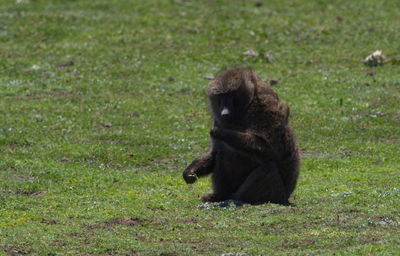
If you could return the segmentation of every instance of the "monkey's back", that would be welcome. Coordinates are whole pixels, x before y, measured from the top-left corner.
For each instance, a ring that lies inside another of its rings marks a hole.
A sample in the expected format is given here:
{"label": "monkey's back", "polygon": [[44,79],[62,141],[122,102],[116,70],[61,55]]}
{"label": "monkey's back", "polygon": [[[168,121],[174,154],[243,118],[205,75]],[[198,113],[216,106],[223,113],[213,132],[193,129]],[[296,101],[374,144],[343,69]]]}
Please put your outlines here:
{"label": "monkey's back", "polygon": [[[285,102],[280,101],[278,96],[271,87],[261,82],[258,85],[258,97],[254,99],[254,104],[248,109],[248,116],[245,121],[253,131],[256,134],[276,149],[279,154],[274,157],[273,161],[278,167],[279,171],[283,177],[288,197],[294,191],[299,173],[299,154],[298,147],[295,136],[289,123],[289,108]],[[265,155],[265,160],[270,159],[273,156]]]}
{"label": "monkey's back", "polygon": [[296,140],[295,136],[290,126],[288,125],[286,126],[282,141],[283,146],[282,157],[278,164],[278,167],[283,177],[283,181],[285,182],[288,198],[294,190],[296,186],[297,181],[299,174],[299,167],[300,163],[298,146]]}

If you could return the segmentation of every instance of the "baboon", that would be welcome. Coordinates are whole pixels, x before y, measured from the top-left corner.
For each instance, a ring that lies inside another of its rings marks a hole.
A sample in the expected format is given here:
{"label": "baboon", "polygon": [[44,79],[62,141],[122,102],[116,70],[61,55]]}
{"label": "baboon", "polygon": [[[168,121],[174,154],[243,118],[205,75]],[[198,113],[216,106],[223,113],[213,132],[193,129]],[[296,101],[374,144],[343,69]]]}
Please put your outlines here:
{"label": "baboon", "polygon": [[272,88],[261,80],[252,70],[243,68],[232,68],[219,73],[215,79],[209,84],[207,91],[210,109],[213,119],[213,125],[210,132],[211,140],[211,149],[193,162],[184,170],[183,177],[187,184],[194,183],[200,177],[212,174],[213,193],[202,196],[203,202],[218,202],[230,199],[252,204],[273,203],[288,205],[289,196],[294,191],[299,173],[299,154],[297,144],[291,128],[288,123],[289,113],[289,108],[286,103],[280,101],[278,96]]}

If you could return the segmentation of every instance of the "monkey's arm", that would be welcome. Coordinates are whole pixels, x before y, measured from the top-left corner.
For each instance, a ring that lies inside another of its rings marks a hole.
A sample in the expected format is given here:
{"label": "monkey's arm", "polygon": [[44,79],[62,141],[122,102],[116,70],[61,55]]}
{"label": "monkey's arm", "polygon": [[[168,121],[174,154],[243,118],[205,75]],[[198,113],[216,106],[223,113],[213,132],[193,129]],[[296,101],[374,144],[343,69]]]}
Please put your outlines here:
{"label": "monkey's arm", "polygon": [[279,149],[272,146],[272,145],[277,144],[270,141],[268,141],[264,138],[253,133],[249,132],[238,132],[238,131],[222,129],[215,126],[210,132],[211,137],[215,139],[220,140],[232,147],[238,150],[244,154],[257,157],[261,160],[265,160],[266,156],[270,160],[275,160],[279,159],[279,154],[278,156]]}
{"label": "monkey's arm", "polygon": [[185,169],[183,173],[183,177],[186,182],[186,183],[190,184],[194,183],[197,179],[197,177],[199,177],[207,175],[213,172],[214,162],[215,164],[214,158],[214,154],[210,151],[201,156],[200,158],[195,160]]}

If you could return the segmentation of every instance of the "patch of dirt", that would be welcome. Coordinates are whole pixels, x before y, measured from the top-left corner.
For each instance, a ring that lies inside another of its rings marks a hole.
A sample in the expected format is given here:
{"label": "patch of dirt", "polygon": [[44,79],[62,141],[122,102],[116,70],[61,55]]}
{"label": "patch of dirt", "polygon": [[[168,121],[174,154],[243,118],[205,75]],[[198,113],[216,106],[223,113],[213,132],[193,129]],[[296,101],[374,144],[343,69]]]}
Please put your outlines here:
{"label": "patch of dirt", "polygon": [[158,255],[160,256],[178,256],[178,254],[170,252],[163,252]]}
{"label": "patch of dirt", "polygon": [[336,16],[336,20],[339,22],[341,22],[345,19],[341,16]]}
{"label": "patch of dirt", "polygon": [[315,244],[316,241],[312,239],[305,239],[303,240],[302,240],[294,242],[286,240],[283,241],[282,247],[288,249],[293,249],[301,247],[302,248],[306,247],[310,245]]}
{"label": "patch of dirt", "polygon": [[31,181],[36,179],[37,178],[32,176],[26,175],[16,175],[11,177],[16,180],[27,181]]}
{"label": "patch of dirt", "polygon": [[72,160],[70,158],[66,157],[62,157],[58,160],[61,162],[71,162]]}
{"label": "patch of dirt", "polygon": [[372,217],[368,218],[368,225],[375,226],[381,226],[385,228],[395,227],[399,226],[399,222],[398,222],[394,219],[387,217],[382,216],[378,216],[376,217]]}
{"label": "patch of dirt", "polygon": [[90,235],[81,233],[74,232],[72,233],[67,234],[71,237],[82,238],[86,238]]}
{"label": "patch of dirt", "polygon": [[122,254],[125,256],[132,256],[141,255],[141,253],[139,252],[133,251],[135,252],[128,252]]}
{"label": "patch of dirt", "polygon": [[187,219],[181,220],[182,223],[191,223],[196,224],[199,222],[197,220],[193,218],[191,218]]}
{"label": "patch of dirt", "polygon": [[336,220],[338,223],[346,222],[350,217],[348,216],[343,216],[337,215]]}
{"label": "patch of dirt", "polygon": [[387,136],[389,137],[381,138],[380,140],[385,142],[386,143],[395,145],[400,144],[400,139],[398,137],[394,136]]}
{"label": "patch of dirt", "polygon": [[140,117],[140,113],[137,112],[133,112],[129,114],[129,117]]}
{"label": "patch of dirt", "polygon": [[119,217],[107,221],[103,223],[93,225],[89,225],[88,224],[87,229],[92,230],[97,229],[101,229],[114,230],[112,229],[116,226],[132,226],[130,227],[136,226],[140,226],[143,224],[143,220],[141,220],[137,218],[123,218]]}
{"label": "patch of dirt", "polygon": [[91,142],[93,141],[88,138],[81,137],[77,139],[79,142],[83,142],[86,143]]}
{"label": "patch of dirt", "polygon": [[22,195],[32,197],[40,195],[41,193],[37,191],[33,191],[25,190],[27,191],[22,190],[18,189],[20,190],[16,190],[15,193],[15,194],[20,195]]}
{"label": "patch of dirt", "polygon": [[32,251],[24,249],[22,246],[12,246],[4,250],[6,254],[10,256],[23,255],[32,255],[33,253]]}
{"label": "patch of dirt", "polygon": [[365,74],[368,76],[375,76],[376,74],[377,73],[373,71],[369,71]]}
{"label": "patch of dirt", "polygon": [[23,97],[31,99],[41,99],[50,97],[61,98],[76,98],[80,97],[80,95],[73,93],[65,91],[56,90],[53,90],[49,91],[35,93],[32,93],[24,95]]}
{"label": "patch of dirt", "polygon": [[67,245],[68,244],[64,241],[60,240],[54,240],[52,243],[53,246],[58,247],[63,247]]}
{"label": "patch of dirt", "polygon": [[343,214],[352,213],[359,213],[362,211],[358,209],[344,209],[346,210],[341,210],[337,212],[340,213],[345,213]]}
{"label": "patch of dirt", "polygon": [[136,155],[134,153],[130,152],[129,152],[125,154],[125,156],[129,157],[133,157]]}
{"label": "patch of dirt", "polygon": [[[18,55],[15,55],[12,53],[8,51],[2,50],[0,50],[0,54],[6,57],[11,57],[16,56]],[[19,54],[18,56],[20,56]]]}
{"label": "patch of dirt", "polygon": [[353,155],[353,151],[345,148],[340,148],[338,151],[339,154],[344,157],[349,157]]}
{"label": "patch of dirt", "polygon": [[49,225],[54,225],[59,224],[57,221],[53,220],[42,220],[41,223]]}
{"label": "patch of dirt", "polygon": [[123,218],[116,218],[111,220],[107,222],[106,221],[106,225],[112,225],[110,226],[118,225],[133,226],[137,226],[141,225],[142,222],[143,221],[136,218],[125,219]]}
{"label": "patch of dirt", "polygon": [[154,159],[149,162],[142,164],[145,166],[150,166],[154,165],[161,166],[169,166],[179,160],[181,159],[177,156],[172,156],[170,157],[169,157],[161,159]]}
{"label": "patch of dirt", "polygon": [[379,166],[380,166],[384,163],[382,161],[378,160],[376,162],[375,160],[372,164]]}
{"label": "patch of dirt", "polygon": [[106,124],[102,124],[104,123],[100,124],[101,128],[102,131],[106,130],[112,127],[112,125],[108,123]]}
{"label": "patch of dirt", "polygon": [[27,147],[31,146],[32,144],[32,143],[26,140],[24,141],[18,141],[14,140],[12,141],[6,142],[6,145],[12,148]]}
{"label": "patch of dirt", "polygon": [[75,63],[71,60],[70,60],[66,62],[61,64],[56,65],[56,66],[61,68],[66,67],[73,66],[74,64]]}

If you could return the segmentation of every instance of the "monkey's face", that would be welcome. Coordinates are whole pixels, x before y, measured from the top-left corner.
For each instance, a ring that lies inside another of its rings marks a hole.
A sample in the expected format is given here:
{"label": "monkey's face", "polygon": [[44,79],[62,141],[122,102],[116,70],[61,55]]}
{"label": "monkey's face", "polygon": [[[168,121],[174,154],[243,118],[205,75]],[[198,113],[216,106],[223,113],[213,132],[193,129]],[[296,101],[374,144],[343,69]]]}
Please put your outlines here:
{"label": "monkey's face", "polygon": [[240,120],[245,116],[247,108],[250,103],[252,98],[249,94],[247,90],[242,90],[242,88],[237,89],[237,90],[225,93],[210,96],[211,106],[214,117],[223,125],[232,125],[239,124]]}
{"label": "monkey's face", "polygon": [[229,127],[236,126],[240,126],[243,118],[246,114],[247,108],[252,101],[256,91],[255,89],[257,78],[251,70],[236,68],[225,71],[219,74],[214,81],[211,82],[208,87],[207,92],[210,101],[210,105],[214,119],[217,124]]}

